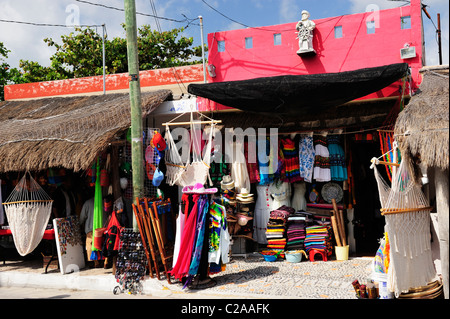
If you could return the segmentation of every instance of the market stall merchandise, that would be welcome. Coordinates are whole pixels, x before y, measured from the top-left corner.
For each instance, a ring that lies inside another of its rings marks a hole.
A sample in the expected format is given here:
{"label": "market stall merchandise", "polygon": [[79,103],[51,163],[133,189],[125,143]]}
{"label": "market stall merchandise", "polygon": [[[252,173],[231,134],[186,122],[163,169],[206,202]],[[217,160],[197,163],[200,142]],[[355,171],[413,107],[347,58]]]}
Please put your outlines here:
{"label": "market stall merchandise", "polygon": [[380,199],[382,206],[381,210],[386,220],[386,227],[390,244],[390,251],[388,277],[388,287],[397,297],[404,292],[408,292],[409,289],[425,285],[434,279],[436,273],[431,254],[431,245],[429,237],[430,227],[430,214],[431,208],[419,185],[415,181],[406,160],[401,162],[390,187],[382,178],[378,172],[375,159],[372,166],[379,187]]}
{"label": "market stall merchandise", "polygon": [[16,248],[20,255],[24,256],[32,252],[38,246],[41,241],[47,226],[50,217],[53,201],[50,197],[33,178],[29,172],[26,172],[4,203],[3,203]]}

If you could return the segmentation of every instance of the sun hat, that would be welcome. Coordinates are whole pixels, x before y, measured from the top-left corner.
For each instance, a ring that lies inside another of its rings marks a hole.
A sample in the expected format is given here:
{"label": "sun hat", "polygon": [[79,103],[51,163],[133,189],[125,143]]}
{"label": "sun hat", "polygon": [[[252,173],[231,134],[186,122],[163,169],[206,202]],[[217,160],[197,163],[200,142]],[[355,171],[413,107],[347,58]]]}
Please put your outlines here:
{"label": "sun hat", "polygon": [[239,194],[236,195],[236,199],[241,202],[246,203],[250,203],[254,201],[254,195],[249,193],[249,192],[246,188],[242,188]]}
{"label": "sun hat", "polygon": [[235,184],[230,175],[225,175],[222,180],[221,183],[221,188],[224,190],[228,190],[234,188]]}
{"label": "sun hat", "polygon": [[245,226],[248,222],[248,221],[253,219],[254,218],[243,214],[236,214],[236,216],[238,219],[238,224],[241,226]]}

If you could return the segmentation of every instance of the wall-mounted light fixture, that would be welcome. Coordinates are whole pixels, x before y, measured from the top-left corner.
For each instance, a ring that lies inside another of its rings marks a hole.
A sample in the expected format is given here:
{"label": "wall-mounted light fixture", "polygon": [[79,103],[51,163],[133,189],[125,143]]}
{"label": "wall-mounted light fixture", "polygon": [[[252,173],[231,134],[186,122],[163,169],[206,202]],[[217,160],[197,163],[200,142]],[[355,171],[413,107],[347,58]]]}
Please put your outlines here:
{"label": "wall-mounted light fixture", "polygon": [[216,68],[215,66],[211,64],[212,65],[208,65],[207,69],[209,74],[211,78],[215,78],[216,76]]}
{"label": "wall-mounted light fixture", "polygon": [[410,46],[410,44],[409,43],[405,43],[403,48],[400,49],[401,60],[402,59],[406,59],[415,58],[416,56],[416,51],[415,46]]}

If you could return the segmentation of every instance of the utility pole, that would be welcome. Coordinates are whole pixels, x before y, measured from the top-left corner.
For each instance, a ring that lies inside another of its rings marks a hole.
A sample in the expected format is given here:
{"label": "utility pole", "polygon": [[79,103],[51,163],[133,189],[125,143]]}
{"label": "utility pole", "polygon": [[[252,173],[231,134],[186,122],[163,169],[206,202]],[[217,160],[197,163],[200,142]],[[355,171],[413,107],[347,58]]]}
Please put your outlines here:
{"label": "utility pole", "polygon": [[[134,199],[143,197],[144,184],[143,183],[143,135],[142,110],[140,86],[139,73],[139,66],[137,42],[136,11],[135,0],[124,0],[126,30],[127,48],[128,62],[129,80],[131,115],[131,132],[132,154],[132,169],[133,197]],[[136,230],[138,229],[135,217],[133,215],[133,229]]]}
{"label": "utility pole", "polygon": [[438,23],[437,30],[438,41],[439,59],[439,65],[442,65],[442,51],[441,34],[441,22],[440,15],[438,12],[437,17],[437,25]]}
{"label": "utility pole", "polygon": [[102,54],[103,72],[103,94],[106,94],[106,79],[105,62],[105,36],[106,36],[105,32],[106,28],[105,24],[102,24]]}
{"label": "utility pole", "polygon": [[204,76],[204,80],[205,84],[207,82],[206,73],[205,53],[204,48],[204,43],[203,26],[203,20],[202,16],[199,16],[201,32],[201,38],[202,52],[203,70]]}

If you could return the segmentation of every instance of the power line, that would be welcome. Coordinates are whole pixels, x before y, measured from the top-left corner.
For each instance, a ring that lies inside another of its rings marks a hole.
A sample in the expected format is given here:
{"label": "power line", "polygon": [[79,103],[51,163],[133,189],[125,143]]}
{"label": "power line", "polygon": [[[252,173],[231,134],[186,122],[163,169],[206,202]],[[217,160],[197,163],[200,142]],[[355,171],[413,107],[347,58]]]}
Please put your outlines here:
{"label": "power line", "polygon": [[39,23],[20,21],[10,20],[0,19],[0,22],[11,23],[21,24],[37,26],[54,27],[65,27],[69,28],[84,27],[100,27],[103,25],[75,25],[57,24]]}
{"label": "power line", "polygon": [[211,9],[220,15],[233,22],[243,26],[247,28],[256,29],[260,29],[258,30],[273,32],[288,31],[295,30],[295,28],[284,30],[271,30],[266,28],[258,27],[252,27],[236,20],[229,17],[218,10],[212,6],[204,0],[202,0],[203,3]]}
{"label": "power line", "polygon": [[[159,18],[157,14],[156,7],[153,1],[154,0],[149,0],[153,13],[154,13],[156,25],[159,32],[162,33],[162,29],[160,24],[159,22]],[[183,93],[180,83],[180,81],[186,91],[187,93],[187,89],[181,78],[178,74],[177,70],[172,66],[171,69],[174,75],[174,77],[181,92]]]}
{"label": "power line", "polygon": [[[78,2],[95,6],[97,6],[113,10],[120,11],[124,12],[124,9],[119,8],[106,5],[102,4],[93,3],[88,1],[82,0],[76,0],[74,1]],[[148,17],[152,17],[165,20],[179,23],[183,23],[187,21],[186,19],[184,20],[177,20],[172,18],[162,17],[150,14],[136,12],[137,15],[147,16]]]}

